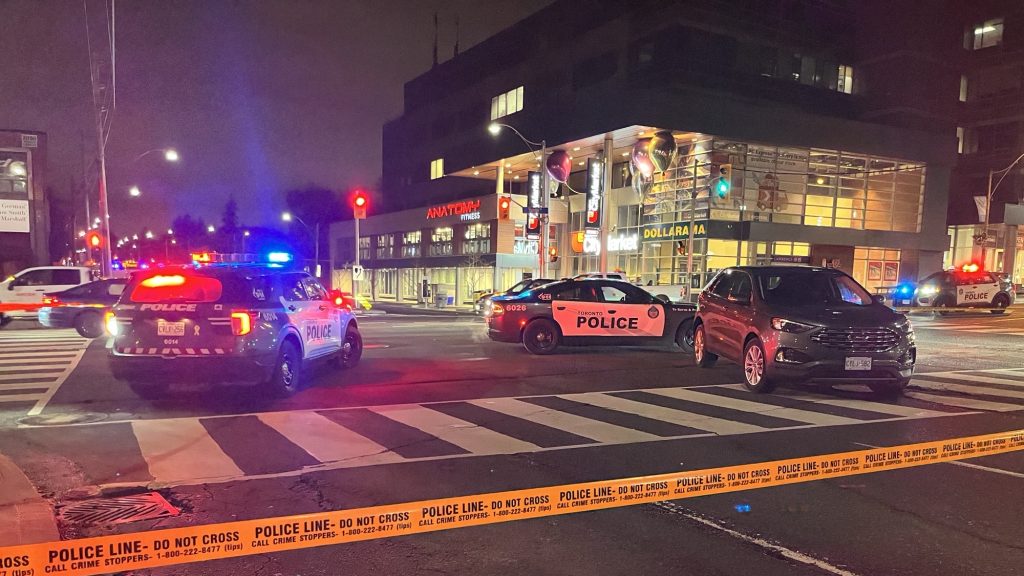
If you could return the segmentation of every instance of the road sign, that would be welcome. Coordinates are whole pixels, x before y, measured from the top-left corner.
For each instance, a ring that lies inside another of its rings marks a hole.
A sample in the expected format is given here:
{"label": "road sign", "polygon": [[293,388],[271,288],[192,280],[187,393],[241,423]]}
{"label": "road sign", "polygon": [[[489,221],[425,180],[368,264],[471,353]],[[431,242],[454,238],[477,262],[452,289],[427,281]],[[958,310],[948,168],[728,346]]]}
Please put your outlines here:
{"label": "road sign", "polygon": [[353,265],[352,270],[353,275],[354,279],[359,280],[363,279],[364,271],[364,267],[360,265]]}

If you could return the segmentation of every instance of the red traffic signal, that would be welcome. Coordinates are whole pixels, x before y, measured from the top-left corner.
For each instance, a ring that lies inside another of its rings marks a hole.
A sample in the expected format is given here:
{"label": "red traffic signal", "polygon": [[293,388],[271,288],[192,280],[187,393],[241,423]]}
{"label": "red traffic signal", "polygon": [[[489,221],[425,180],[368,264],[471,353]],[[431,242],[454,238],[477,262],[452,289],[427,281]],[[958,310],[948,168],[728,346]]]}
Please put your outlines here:
{"label": "red traffic signal", "polygon": [[366,219],[366,211],[369,203],[369,199],[366,193],[360,190],[359,190],[352,194],[350,201],[353,210],[354,218],[359,219]]}
{"label": "red traffic signal", "polygon": [[368,204],[368,200],[364,193],[360,192],[357,192],[352,199],[352,203],[354,208],[363,208]]}
{"label": "red traffic signal", "polygon": [[96,230],[92,230],[86,234],[85,238],[86,246],[89,248],[102,248],[104,241],[102,234]]}
{"label": "red traffic signal", "polygon": [[549,255],[549,262],[558,262],[558,252],[557,247],[551,246],[548,251]]}
{"label": "red traffic signal", "polygon": [[498,200],[499,215],[499,219],[504,220],[509,219],[510,215],[510,211],[511,199],[507,197],[503,196]]}

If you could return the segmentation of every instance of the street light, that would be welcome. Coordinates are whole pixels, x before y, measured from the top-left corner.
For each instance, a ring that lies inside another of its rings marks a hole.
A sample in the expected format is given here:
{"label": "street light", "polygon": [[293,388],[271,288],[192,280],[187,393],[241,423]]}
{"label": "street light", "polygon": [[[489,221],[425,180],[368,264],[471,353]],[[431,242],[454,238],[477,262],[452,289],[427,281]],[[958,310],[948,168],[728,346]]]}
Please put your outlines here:
{"label": "street light", "polygon": [[[547,276],[547,252],[545,248],[550,232],[548,224],[548,216],[547,212],[548,202],[549,175],[545,167],[541,168],[541,177],[540,214],[540,224],[541,232],[538,242],[538,277],[543,278]],[[524,137],[515,127],[504,123],[492,122],[488,125],[488,130],[492,136],[498,136],[503,128],[507,128],[517,135],[532,153],[536,153],[539,147],[539,160],[543,163],[547,155],[546,146],[546,141],[534,142]]]}
{"label": "street light", "polygon": [[168,229],[167,232],[168,235],[173,235],[174,233],[173,229]]}
{"label": "street light", "polygon": [[147,231],[146,233],[145,231],[145,238],[148,239],[153,239],[153,234],[151,231]]}
{"label": "street light", "polygon": [[138,197],[142,194],[138,186],[132,186],[129,191],[130,196],[134,197]]}
{"label": "street light", "polygon": [[246,240],[250,235],[250,231],[248,230],[244,230],[243,232],[242,245],[242,253],[246,253]]}
{"label": "street light", "polygon": [[316,222],[313,228],[312,228],[299,217],[286,211],[281,214],[282,221],[288,222],[292,222],[293,219],[301,223],[309,232],[313,234],[315,247],[315,259],[316,263],[315,270],[315,276],[320,277],[319,246],[319,231],[320,221]]}
{"label": "street light", "polygon": [[[998,187],[1013,168],[1018,163],[1024,158],[1024,152],[1005,168],[1000,170],[989,170],[984,229],[982,235],[982,263],[987,266],[986,253],[988,234],[993,196]],[[994,173],[1002,173],[994,187],[992,182]]]}
{"label": "street light", "polygon": [[215,227],[212,225],[208,225],[207,230],[208,233],[214,233],[215,231]]}
{"label": "street light", "polygon": [[173,149],[167,149],[164,154],[166,160],[170,162],[179,162],[179,155],[177,151]]}

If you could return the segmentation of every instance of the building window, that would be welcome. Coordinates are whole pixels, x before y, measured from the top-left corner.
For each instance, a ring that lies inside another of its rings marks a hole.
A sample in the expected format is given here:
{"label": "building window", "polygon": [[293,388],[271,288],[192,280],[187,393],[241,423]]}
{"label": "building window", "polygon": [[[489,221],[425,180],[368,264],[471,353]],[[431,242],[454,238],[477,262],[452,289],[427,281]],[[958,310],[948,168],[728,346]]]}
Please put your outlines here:
{"label": "building window", "polygon": [[429,247],[429,256],[450,256],[454,253],[452,247],[453,241],[453,231],[452,227],[441,227],[434,229],[431,233],[431,241]]}
{"label": "building window", "polygon": [[402,241],[401,256],[404,258],[415,258],[420,256],[421,250],[421,245],[422,234],[420,230],[410,232],[405,232],[402,236]]}
{"label": "building window", "polygon": [[476,223],[467,226],[464,232],[464,239],[462,247],[462,253],[467,255],[474,254],[484,254],[490,252],[490,243],[491,227],[490,223]]}
{"label": "building window", "polygon": [[384,234],[376,237],[376,258],[380,259],[393,258],[394,254],[394,234]]}
{"label": "building window", "polygon": [[523,106],[524,87],[520,86],[492,98],[490,119],[495,120],[502,117],[513,114],[522,110]]}
{"label": "building window", "polygon": [[966,102],[968,98],[968,79],[966,75],[961,75],[960,79],[959,102]]}
{"label": "building window", "polygon": [[964,154],[964,144],[965,132],[963,127],[957,127],[956,130],[957,146],[957,150],[959,154]]}
{"label": "building window", "polygon": [[430,162],[430,179],[432,180],[442,178],[444,175],[444,162],[443,158],[439,158],[434,160]]}
{"label": "building window", "polygon": [[370,252],[370,237],[359,237],[359,254],[360,260],[370,260],[371,257]]}
{"label": "building window", "polygon": [[885,288],[894,286],[898,283],[901,254],[901,250],[869,247],[855,247],[853,267],[853,276],[861,284],[870,291],[875,292]]}
{"label": "building window", "polygon": [[5,151],[0,151],[0,194],[9,194],[23,196],[28,196],[28,154],[23,152]]}
{"label": "building window", "polygon": [[848,94],[852,94],[853,90],[853,82],[854,78],[853,73],[853,67],[848,65],[837,65],[837,83],[836,87],[837,91]]}
{"label": "building window", "polygon": [[969,47],[975,50],[996,46],[1002,43],[1003,28],[1004,26],[1002,17],[996,19],[992,19],[976,25],[969,31],[971,40]]}

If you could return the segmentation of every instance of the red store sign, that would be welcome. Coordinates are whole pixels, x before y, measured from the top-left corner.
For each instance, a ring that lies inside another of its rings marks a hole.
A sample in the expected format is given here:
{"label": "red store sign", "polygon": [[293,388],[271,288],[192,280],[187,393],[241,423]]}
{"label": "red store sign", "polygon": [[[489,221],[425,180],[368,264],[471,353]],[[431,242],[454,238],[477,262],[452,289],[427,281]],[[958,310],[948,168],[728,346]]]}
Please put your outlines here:
{"label": "red store sign", "polygon": [[471,200],[455,202],[436,206],[428,207],[426,215],[427,219],[434,219],[452,216],[461,216],[479,212],[481,204],[481,200]]}

